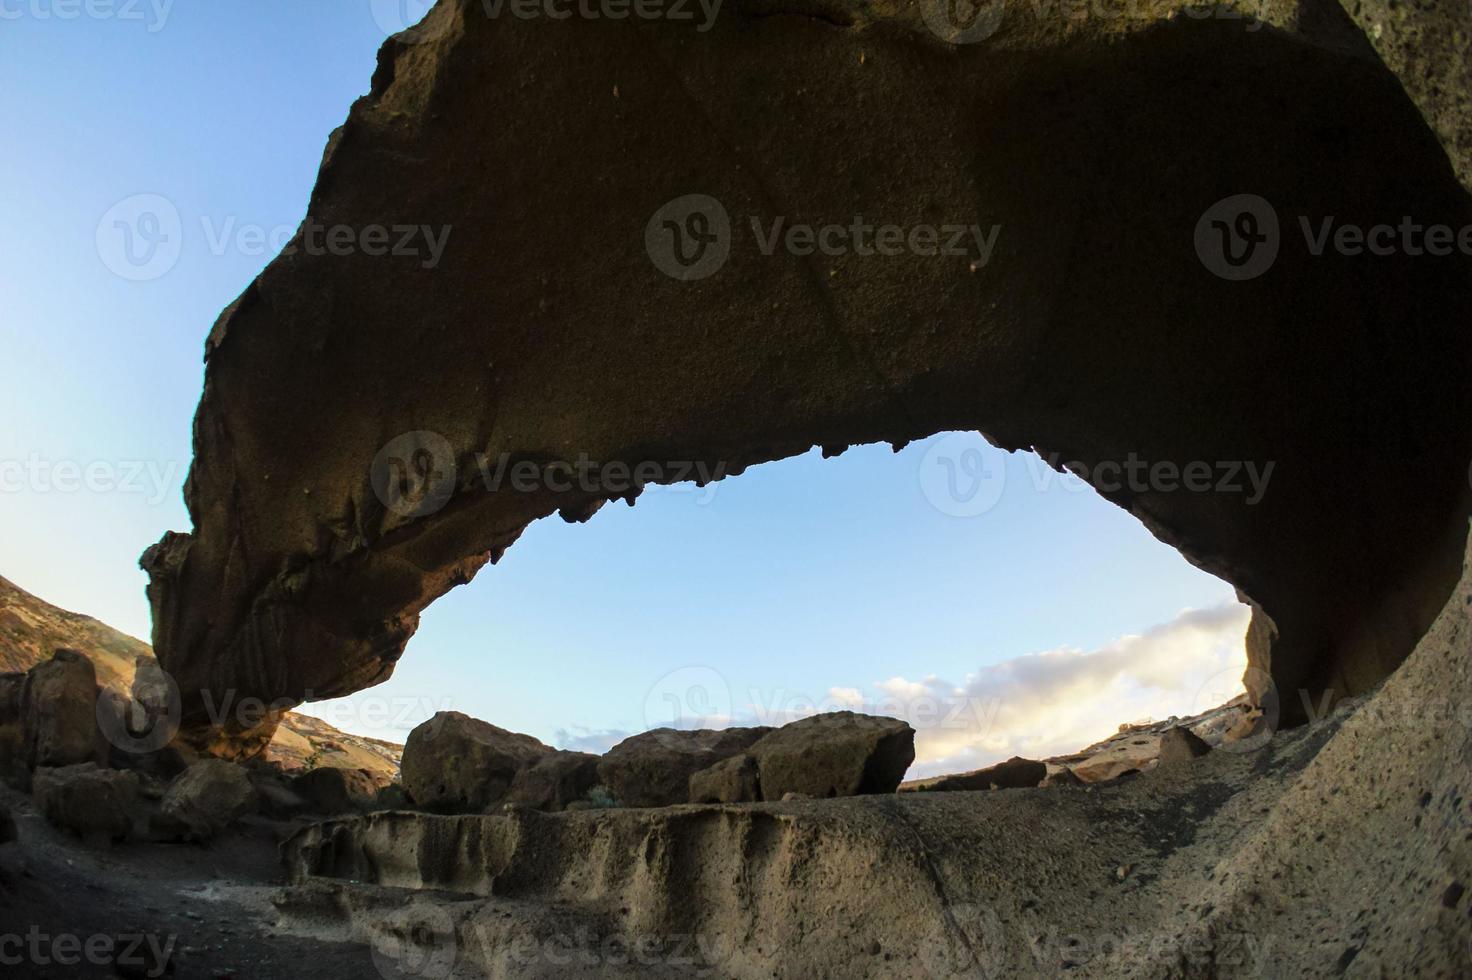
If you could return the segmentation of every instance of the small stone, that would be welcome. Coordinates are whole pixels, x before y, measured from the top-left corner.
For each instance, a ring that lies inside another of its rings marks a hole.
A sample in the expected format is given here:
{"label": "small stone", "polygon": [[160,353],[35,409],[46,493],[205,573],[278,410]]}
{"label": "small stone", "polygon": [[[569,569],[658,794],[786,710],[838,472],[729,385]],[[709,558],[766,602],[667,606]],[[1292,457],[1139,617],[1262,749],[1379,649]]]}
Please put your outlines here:
{"label": "small stone", "polygon": [[1115,873],[1118,880],[1123,881],[1128,877],[1132,870],[1133,866],[1126,864],[1118,867]]}

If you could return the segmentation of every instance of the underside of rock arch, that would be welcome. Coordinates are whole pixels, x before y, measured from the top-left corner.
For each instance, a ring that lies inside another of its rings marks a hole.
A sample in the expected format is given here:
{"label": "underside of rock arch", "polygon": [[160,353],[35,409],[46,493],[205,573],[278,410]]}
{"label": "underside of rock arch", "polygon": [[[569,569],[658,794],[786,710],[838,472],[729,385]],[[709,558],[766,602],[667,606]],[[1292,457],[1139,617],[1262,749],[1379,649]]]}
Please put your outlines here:
{"label": "underside of rock arch", "polygon": [[[1364,692],[1394,670],[1430,624],[1460,573],[1472,452],[1472,256],[1317,250],[1324,226],[1472,225],[1472,205],[1427,117],[1336,4],[1268,4],[1257,27],[1222,17],[1043,18],[1021,10],[984,43],[952,45],[928,30],[918,8],[866,3],[745,2],[723,11],[707,32],[681,22],[496,20],[474,0],[442,0],[419,29],[386,44],[370,90],[331,139],[302,233],[223,315],[210,335],[187,499],[194,526],[147,552],[157,653],[184,693],[185,732],[223,755],[252,752],[272,725],[212,724],[207,707],[228,694],[289,702],[343,695],[387,678],[428,603],[473,576],[541,516],[587,517],[619,490],[486,487],[484,465],[702,463],[726,473],[809,450],[975,429],[1006,449],[1031,449],[1081,463],[1273,464],[1262,499],[1158,487],[1099,487],[1192,561],[1232,583],[1264,614],[1253,631],[1254,694],[1276,698],[1288,723],[1313,699]],[[957,255],[768,248],[776,219],[790,225],[995,228],[994,248]],[[681,281],[652,262],[645,231],[666,203],[696,193],[717,200],[730,220],[728,257],[710,276]],[[1245,193],[1269,203],[1279,222],[1277,261],[1253,279],[1219,277],[1198,250],[1197,227],[1217,201]],[[385,451],[426,459],[433,506],[403,507],[374,480]],[[331,228],[387,227],[388,255],[330,250]],[[436,259],[392,249],[401,228],[433,229],[444,245]]]}

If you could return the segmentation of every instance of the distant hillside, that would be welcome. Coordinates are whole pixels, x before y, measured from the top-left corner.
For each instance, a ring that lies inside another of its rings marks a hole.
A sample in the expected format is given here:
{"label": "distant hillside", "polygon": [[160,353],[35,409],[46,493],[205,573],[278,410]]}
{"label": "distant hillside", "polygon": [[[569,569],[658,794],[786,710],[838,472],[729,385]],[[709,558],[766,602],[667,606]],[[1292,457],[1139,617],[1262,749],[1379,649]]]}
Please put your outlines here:
{"label": "distant hillside", "polygon": [[[0,672],[21,672],[48,658],[60,646],[78,650],[93,660],[101,685],[125,693],[130,690],[137,656],[154,656],[150,646],[91,617],[59,609],[0,577]],[[279,727],[266,756],[289,770],[325,767],[367,769],[381,780],[397,778],[402,746],[394,743],[348,734],[320,720],[291,712]]]}

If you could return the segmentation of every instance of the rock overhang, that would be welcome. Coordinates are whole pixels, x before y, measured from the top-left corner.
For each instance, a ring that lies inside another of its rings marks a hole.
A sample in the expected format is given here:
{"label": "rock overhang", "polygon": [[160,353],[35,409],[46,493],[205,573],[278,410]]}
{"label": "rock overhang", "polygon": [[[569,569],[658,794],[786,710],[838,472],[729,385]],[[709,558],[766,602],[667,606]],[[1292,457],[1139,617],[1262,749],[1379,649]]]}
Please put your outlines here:
{"label": "rock overhang", "polygon": [[[916,15],[855,6],[854,27],[740,7],[702,34],[668,23],[488,22],[473,3],[440,3],[418,43],[389,42],[372,87],[331,142],[309,213],[317,225],[450,228],[439,259],[296,251],[273,262],[212,331],[188,497],[194,533],[166,538],[148,556],[158,655],[186,693],[186,718],[202,725],[198,693],[226,689],[275,701],[341,695],[386,679],[428,602],[469,578],[541,516],[588,517],[610,493],[485,491],[474,459],[702,462],[721,474],[807,450],[977,428],[997,444],[1097,465],[1128,460],[1274,463],[1274,480],[1254,507],[1228,495],[1100,488],[1155,533],[1266,611],[1253,654],[1289,722],[1302,715],[1299,694],[1362,692],[1399,664],[1436,612],[1459,571],[1472,426],[1467,384],[1472,256],[1315,254],[1304,234],[1324,219],[1366,227],[1412,214],[1455,227],[1472,224],[1467,196],[1415,108],[1337,7],[1265,8],[1263,27],[1184,18],[1013,22],[985,44],[946,45]],[[821,229],[862,218],[904,229],[951,224],[999,230],[989,257],[764,249],[761,232],[777,221]],[[1281,244],[1273,267],[1248,282],[1218,277],[1199,254],[1194,233],[1217,201],[1247,192],[1271,205]],[[684,281],[661,272],[645,233],[664,207],[695,194],[717,201],[731,220],[728,255],[706,278]],[[457,476],[435,511],[398,513],[374,484],[374,459],[410,433]]]}

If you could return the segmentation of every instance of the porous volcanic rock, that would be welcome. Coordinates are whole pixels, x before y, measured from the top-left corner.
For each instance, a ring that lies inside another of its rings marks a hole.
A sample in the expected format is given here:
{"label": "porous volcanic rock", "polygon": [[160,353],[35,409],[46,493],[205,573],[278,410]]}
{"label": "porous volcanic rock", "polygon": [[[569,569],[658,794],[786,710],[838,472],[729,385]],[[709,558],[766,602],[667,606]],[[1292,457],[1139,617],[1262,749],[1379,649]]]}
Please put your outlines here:
{"label": "porous volcanic rock", "polygon": [[602,757],[598,764],[598,779],[620,805],[633,807],[660,807],[688,802],[692,775],[730,757],[744,753],[755,743],[774,730],[768,727],[716,729],[680,730],[668,728],[655,729],[623,740]]}
{"label": "porous volcanic rock", "polygon": [[569,751],[555,751],[518,770],[514,777],[504,802],[543,811],[560,811],[571,803],[582,798],[598,781],[598,756],[588,753]]}
{"label": "porous volcanic rock", "polygon": [[1043,762],[1015,757],[989,767],[965,773],[918,780],[903,784],[898,789],[902,792],[933,792],[1023,788],[1040,786],[1048,775],[1048,766]]}
{"label": "porous volcanic rock", "polygon": [[[293,242],[223,314],[210,332],[187,499],[193,530],[169,534],[145,554],[157,654],[183,691],[185,733],[216,753],[257,752],[265,740],[236,718],[212,735],[207,704],[225,690],[265,700],[337,697],[385,680],[433,599],[472,577],[543,516],[585,519],[607,500],[635,498],[643,484],[537,482],[488,492],[474,464],[480,453],[549,470],[584,457],[606,467],[697,460],[722,476],[809,450],[968,430],[1072,468],[1197,565],[1235,584],[1273,624],[1276,638],[1255,656],[1290,723],[1307,717],[1302,704],[1371,690],[1406,656],[1456,582],[1470,491],[1472,255],[1358,255],[1312,245],[1325,220],[1362,226],[1407,216],[1456,228],[1472,223],[1472,204],[1426,118],[1456,147],[1465,127],[1461,16],[1376,0],[1356,12],[1387,60],[1338,5],[1266,0],[1243,19],[1182,17],[1167,4],[1127,17],[1073,18],[1011,4],[994,34],[963,45],[917,5],[789,0],[726,9],[698,36],[685,23],[519,21],[510,32],[475,0],[441,0],[415,33],[386,43],[370,88],[330,140],[302,230],[406,223],[431,230],[414,254],[331,256]],[[858,214],[902,228],[975,227],[960,255],[767,249],[751,223],[850,227]],[[1219,254],[1245,193],[1258,210],[1250,279]],[[701,278],[682,274],[672,237],[699,224],[718,232]]]}
{"label": "porous volcanic rock", "polygon": [[1158,750],[1159,763],[1163,765],[1189,761],[1206,754],[1212,750],[1210,745],[1186,727],[1178,726],[1167,730],[1161,735]]}
{"label": "porous volcanic rock", "polygon": [[140,780],[136,773],[98,767],[94,761],[62,767],[39,767],[34,771],[32,793],[36,808],[55,826],[85,837],[104,837],[118,842],[131,835],[133,828],[133,808],[139,797]]}
{"label": "porous volcanic rock", "polygon": [[531,736],[509,731],[456,711],[441,711],[414,729],[405,744],[402,762],[402,785],[417,806],[438,812],[475,813],[503,800],[519,770],[556,751]]}
{"label": "porous volcanic rock", "polygon": [[220,759],[207,759],[192,764],[169,785],[162,800],[159,813],[155,815],[154,829],[166,834],[202,841],[212,838],[239,818],[255,810],[259,800],[246,770],[241,766]]}
{"label": "porous volcanic rock", "polygon": [[818,798],[894,793],[914,759],[914,729],[901,720],[842,711],[820,714],[784,725],[752,744],[748,751],[758,764],[762,800],[781,800],[788,791]]}

